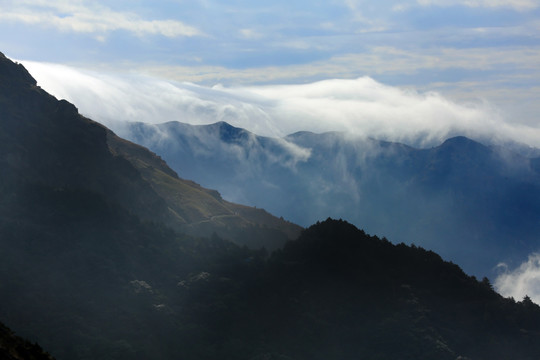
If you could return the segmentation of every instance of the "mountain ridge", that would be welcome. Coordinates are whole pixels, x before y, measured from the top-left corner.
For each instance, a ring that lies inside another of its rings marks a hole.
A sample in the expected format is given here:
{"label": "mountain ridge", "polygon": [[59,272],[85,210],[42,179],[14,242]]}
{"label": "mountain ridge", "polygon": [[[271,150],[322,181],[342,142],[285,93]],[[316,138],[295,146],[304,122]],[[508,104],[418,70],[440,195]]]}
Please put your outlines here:
{"label": "mountain ridge", "polygon": [[[503,298],[494,292],[488,278],[478,280],[465,274],[457,265],[444,261],[436,253],[419,247],[402,244],[391,244],[388,240],[369,235],[343,220],[328,219],[308,227],[297,240],[288,243],[283,249],[273,253],[266,264],[253,265],[252,274],[245,277],[243,286],[250,296],[249,303],[225,301],[225,306],[231,309],[234,321],[216,322],[218,332],[234,334],[232,338],[217,339],[222,348],[229,349],[240,339],[256,347],[259,358],[297,359],[354,359],[358,358],[403,359],[533,359],[540,350],[534,341],[540,334],[536,319],[540,319],[540,308],[527,297],[519,302]],[[196,315],[211,316],[216,305],[214,298],[234,299],[234,292],[227,286],[222,294],[214,289],[223,285],[222,274],[208,274],[208,278],[185,290],[189,302],[207,305]],[[525,341],[519,345],[515,342],[521,338]],[[237,355],[242,353],[243,348],[238,348]],[[240,276],[229,281],[240,281]],[[251,360],[258,358],[246,356]]]}

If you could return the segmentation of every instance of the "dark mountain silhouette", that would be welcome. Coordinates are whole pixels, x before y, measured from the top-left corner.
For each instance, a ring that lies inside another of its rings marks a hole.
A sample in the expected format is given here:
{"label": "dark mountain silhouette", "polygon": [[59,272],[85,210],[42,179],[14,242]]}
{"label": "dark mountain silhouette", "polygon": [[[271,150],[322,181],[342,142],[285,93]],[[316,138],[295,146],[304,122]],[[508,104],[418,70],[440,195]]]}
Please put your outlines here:
{"label": "dark mountain silhouette", "polygon": [[0,359],[5,360],[55,360],[52,356],[44,351],[38,344],[30,342],[16,335],[6,326],[0,323]]}
{"label": "dark mountain silhouette", "polygon": [[520,302],[503,298],[494,292],[487,278],[480,281],[465,274],[457,265],[443,261],[437,254],[418,247],[392,244],[385,239],[369,236],[349,223],[328,219],[305,230],[298,240],[288,243],[285,248],[273,254],[266,263],[254,258],[240,266],[220,268],[183,283],[182,299],[184,306],[191,309],[190,318],[205,321],[210,341],[204,345],[200,358],[283,359],[520,359],[535,359],[540,352],[540,307],[527,298]]}
{"label": "dark mountain silhouette", "polygon": [[418,149],[401,144],[356,137],[336,132],[320,134],[301,132],[290,135],[282,139],[262,137],[223,123],[204,126],[194,126],[173,122],[156,125],[137,123],[131,125],[125,135],[157,152],[175,169],[207,186],[218,189],[226,198],[240,200],[244,203],[263,207],[290,220],[305,226],[327,216],[347,219],[370,232],[384,235],[398,242],[414,243],[433,249],[479,275],[491,275],[494,268],[501,261],[518,262],[540,247],[540,175],[538,158],[527,158],[504,147],[490,147],[464,137],[455,137],[434,148]]}

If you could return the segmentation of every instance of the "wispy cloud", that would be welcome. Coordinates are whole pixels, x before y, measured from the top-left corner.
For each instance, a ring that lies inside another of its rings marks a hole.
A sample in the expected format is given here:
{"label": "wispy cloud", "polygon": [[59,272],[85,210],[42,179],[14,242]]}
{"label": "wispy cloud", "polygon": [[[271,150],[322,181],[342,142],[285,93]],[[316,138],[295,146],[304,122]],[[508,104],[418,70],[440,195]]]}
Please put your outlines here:
{"label": "wispy cloud", "polygon": [[35,1],[18,0],[0,2],[0,20],[49,27],[65,32],[84,33],[94,34],[98,37],[102,37],[113,31],[122,30],[133,33],[138,36],[151,35],[161,35],[169,38],[203,35],[201,31],[180,21],[167,19],[161,20],[145,19],[135,13],[127,11],[115,11],[96,2],[56,0],[45,1],[39,0]]}
{"label": "wispy cloud", "polygon": [[154,66],[129,64],[130,68],[137,67],[139,71],[153,74],[162,77],[179,81],[188,81],[200,83],[214,83],[218,82],[237,83],[262,83],[290,81],[295,82],[303,82],[311,78],[334,78],[339,77],[346,78],[357,77],[368,74],[373,76],[415,74],[422,75],[424,71],[433,70],[441,71],[458,69],[466,71],[490,71],[514,69],[531,70],[537,69],[540,62],[540,48],[530,47],[511,47],[486,49],[482,48],[439,48],[425,49],[421,52],[385,46],[375,46],[367,49],[361,54],[352,53],[337,55],[322,61],[314,61],[308,64],[296,65],[287,65],[279,67],[265,67],[234,69],[218,66]]}
{"label": "wispy cloud", "polygon": [[523,262],[520,266],[512,270],[505,264],[499,264],[498,269],[503,272],[496,278],[494,285],[498,292],[507,297],[512,297],[519,301],[527,294],[535,303],[540,304],[540,253],[534,253],[528,256],[527,261]]}
{"label": "wispy cloud", "polygon": [[249,28],[242,28],[244,29],[240,29],[239,32],[240,36],[246,39],[259,39],[263,37],[263,35],[253,29]]}
{"label": "wispy cloud", "polygon": [[511,8],[520,11],[524,11],[538,8],[540,5],[537,0],[417,0],[417,3],[423,6],[452,6],[461,5],[469,7],[496,8]]}

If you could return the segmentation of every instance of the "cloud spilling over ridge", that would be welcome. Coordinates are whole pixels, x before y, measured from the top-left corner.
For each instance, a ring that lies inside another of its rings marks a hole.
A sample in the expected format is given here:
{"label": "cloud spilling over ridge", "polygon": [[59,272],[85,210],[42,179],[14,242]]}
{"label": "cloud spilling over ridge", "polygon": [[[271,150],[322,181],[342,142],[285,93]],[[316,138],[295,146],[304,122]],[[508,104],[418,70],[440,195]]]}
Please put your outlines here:
{"label": "cloud spilling over ridge", "polygon": [[504,296],[508,297],[512,297],[518,301],[522,300],[527,294],[535,303],[540,304],[540,253],[534,253],[529,255],[528,260],[524,262],[518,267],[512,270],[509,270],[506,264],[499,264],[499,268],[504,271],[496,278],[494,285],[497,291]]}
{"label": "cloud spilling over ridge", "polygon": [[128,121],[138,121],[150,123],[177,121],[193,124],[206,124],[223,121],[261,135],[278,137],[298,131],[324,132],[329,131],[345,131],[353,134],[423,146],[434,146],[452,135],[465,135],[473,138],[500,141],[516,140],[532,146],[540,146],[540,129],[506,122],[495,108],[487,103],[464,104],[454,102],[435,92],[419,92],[413,89],[405,89],[382,84],[369,77],[327,80],[299,85],[273,85],[242,87],[205,87],[190,83],[172,82],[133,74],[115,75],[98,73],[60,65],[22,61],[43,88],[59,98],[64,98],[76,105],[81,113],[110,127],[121,134],[121,123]]}

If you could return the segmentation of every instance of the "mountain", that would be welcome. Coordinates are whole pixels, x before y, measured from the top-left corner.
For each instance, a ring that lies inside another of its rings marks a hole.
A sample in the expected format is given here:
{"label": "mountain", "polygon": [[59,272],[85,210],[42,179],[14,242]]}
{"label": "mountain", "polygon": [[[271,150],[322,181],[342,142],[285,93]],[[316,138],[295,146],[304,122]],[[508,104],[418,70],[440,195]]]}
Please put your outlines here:
{"label": "mountain", "polygon": [[0,97],[1,109],[0,150],[3,155],[0,162],[4,170],[2,185],[9,188],[36,185],[57,189],[83,189],[100,195],[108,201],[119,205],[144,220],[162,222],[174,229],[197,235],[210,235],[214,232],[221,236],[255,247],[265,246],[274,248],[297,236],[301,228],[293,224],[276,218],[263,210],[235,204],[223,200],[217,191],[208,190],[191,181],[181,179],[158,157],[146,149],[119,138],[109,130],[95,122],[81,116],[73,105],[65,101],[58,101],[36,86],[36,82],[21,65],[14,64],[3,55],[0,59]]}
{"label": "mountain", "polygon": [[[177,177],[160,158],[145,149],[118,138],[107,129],[79,115],[73,105],[55,99],[39,88],[23,67],[0,56],[0,255],[0,320],[32,343],[37,342],[60,359],[175,359],[196,360],[234,359],[238,360],[360,358],[385,359],[535,359],[540,351],[540,308],[525,297],[522,301],[506,300],[493,291],[487,278],[480,281],[467,275],[456,265],[444,261],[436,254],[416,246],[398,245],[369,235],[346,222],[327,219],[302,231],[300,237],[269,255],[265,249],[251,249],[221,238],[217,231],[206,239],[175,231],[188,228],[198,216],[220,216],[213,206],[230,206],[214,192]],[[0,349],[28,349],[28,342],[19,343],[6,328],[0,326]],[[235,228],[227,219],[211,219],[198,225],[212,229]],[[225,137],[232,142],[245,140],[243,133],[219,123]],[[282,229],[284,221],[272,218],[279,227],[252,222],[259,233]],[[250,219],[238,210],[239,229]],[[279,142],[284,147],[303,156],[303,150]],[[261,214],[258,210],[245,208],[247,214]],[[29,346],[37,355],[42,353],[38,346]]]}
{"label": "mountain", "polygon": [[225,123],[198,126],[169,122],[157,125],[138,123],[129,124],[124,135],[161,155],[174,169],[206,186],[218,189],[228,199],[263,207],[292,221],[305,226],[327,216],[346,219],[373,233],[384,235],[396,242],[414,243],[432,249],[463,266],[467,271],[480,275],[492,275],[496,265],[503,261],[511,263],[521,261],[530,253],[540,248],[540,183],[539,158],[528,158],[506,147],[487,146],[464,137],[454,137],[433,148],[423,149],[335,132],[319,134],[300,132],[281,138],[261,137]]}
{"label": "mountain", "polygon": [[465,274],[457,265],[443,261],[437,254],[415,246],[395,245],[386,240],[373,237],[345,222],[328,219],[305,230],[298,240],[288,243],[284,249],[276,252],[265,263],[256,258],[243,264],[198,274],[181,283],[181,302],[191,310],[187,321],[202,320],[206,326],[206,343],[204,339],[198,358],[275,359],[449,359],[536,359],[540,351],[540,307],[527,298],[519,302],[503,298],[494,292],[487,278],[480,281]]}
{"label": "mountain", "polygon": [[[174,293],[177,282],[191,272],[207,265],[217,255],[236,248],[223,238],[256,248],[273,249],[299,233],[300,227],[272,216],[265,211],[224,201],[216,191],[205,189],[191,181],[181,179],[158,157],[146,149],[119,138],[105,127],[80,115],[73,104],[55,98],[43,91],[23,66],[0,55],[0,207],[0,289],[1,299],[0,318],[24,336],[36,339],[59,358],[99,358],[103,359],[169,357],[169,353],[155,337],[172,326],[165,312],[158,311],[170,292]],[[194,238],[185,234],[209,234],[210,240]],[[155,334],[138,333],[132,329],[156,330]]]}

